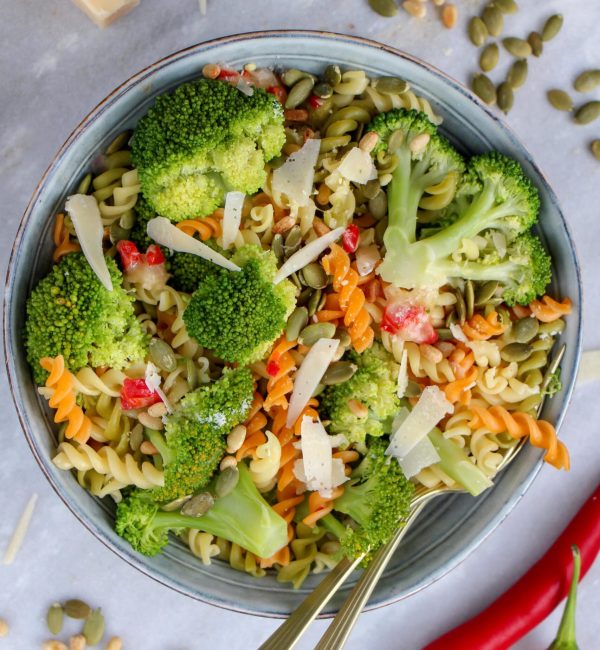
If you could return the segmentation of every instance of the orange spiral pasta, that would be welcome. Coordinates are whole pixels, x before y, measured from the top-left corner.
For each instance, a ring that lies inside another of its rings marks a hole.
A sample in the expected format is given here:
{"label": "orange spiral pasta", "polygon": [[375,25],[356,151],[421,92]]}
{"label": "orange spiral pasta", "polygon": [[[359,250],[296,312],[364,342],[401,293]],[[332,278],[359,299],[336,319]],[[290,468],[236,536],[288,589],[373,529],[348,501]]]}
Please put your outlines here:
{"label": "orange spiral pasta", "polygon": [[290,375],[296,368],[295,361],[289,351],[297,345],[297,341],[288,341],[284,334],[276,344],[267,362],[267,371],[270,375],[267,385],[267,395],[264,404],[264,408],[268,413],[275,405],[287,409],[288,403],[287,395],[293,391],[293,381]]}
{"label": "orange spiral pasta", "polygon": [[472,405],[470,409],[473,416],[469,423],[470,428],[475,430],[480,427],[484,427],[497,434],[505,432],[517,440],[528,435],[532,445],[539,448],[546,449],[544,460],[558,469],[569,470],[570,466],[569,454],[565,445],[558,440],[556,431],[553,425],[543,420],[535,420],[531,415],[521,412],[510,413],[504,408],[500,406],[494,406],[487,408]]}
{"label": "orange spiral pasta", "polygon": [[185,233],[191,236],[198,234],[199,238],[203,241],[220,236],[222,233],[221,219],[222,220],[224,211],[223,208],[219,208],[211,215],[198,219],[183,220],[175,225]]}
{"label": "orange spiral pasta", "polygon": [[333,502],[343,494],[344,490],[344,486],[342,485],[333,489],[330,497],[323,497],[317,492],[311,492],[308,499],[309,507],[309,514],[301,520],[306,525],[312,528],[316,525],[319,520],[328,514],[333,510]]}
{"label": "orange spiral pasta", "polygon": [[254,455],[258,446],[264,444],[267,440],[264,430],[267,423],[267,418],[263,411],[264,402],[263,397],[255,391],[252,405],[249,414],[245,423],[246,431],[246,435],[242,444],[236,453],[236,459],[239,463],[245,457]]}
{"label": "orange spiral pasta", "polygon": [[447,400],[453,404],[458,402],[461,404],[466,405],[470,403],[472,396],[470,388],[475,385],[478,373],[476,368],[472,368],[470,372],[463,377],[448,383],[444,388],[444,392]]}
{"label": "orange spiral pasta", "polygon": [[316,315],[318,322],[334,322],[337,326],[338,320],[344,317],[344,311],[340,309],[339,294],[331,293],[326,295],[325,303],[322,310],[318,311]]}
{"label": "orange spiral pasta", "polygon": [[366,301],[364,293],[358,285],[368,283],[373,276],[366,276],[361,278],[355,268],[352,268],[348,254],[338,244],[332,244],[330,253],[324,257],[322,262],[324,270],[333,277],[333,289],[339,296],[339,309],[344,312],[344,324],[348,331],[354,349],[359,353],[371,346],[374,338],[374,332],[371,326],[372,318],[364,306]]}
{"label": "orange spiral pasta", "polygon": [[572,302],[569,298],[565,298],[562,302],[557,301],[546,295],[540,300],[534,300],[529,306],[534,316],[541,322],[552,322],[559,319],[564,315],[571,313],[572,309]]}
{"label": "orange spiral pasta", "polygon": [[84,413],[80,406],[76,405],[76,394],[73,375],[65,367],[63,355],[59,355],[55,358],[45,357],[40,360],[40,366],[50,373],[45,385],[53,391],[49,399],[49,406],[56,410],[54,418],[55,423],[68,422],[65,432],[65,436],[70,439],[74,439],[81,443],[85,443],[89,439],[92,426],[91,420]]}
{"label": "orange spiral pasta", "polygon": [[55,247],[52,258],[54,262],[58,262],[63,256],[73,252],[81,251],[79,244],[70,240],[70,234],[64,224],[64,213],[59,213],[56,218],[53,234],[53,240]]}
{"label": "orange spiral pasta", "polygon": [[485,319],[481,314],[475,314],[470,320],[466,321],[462,327],[464,333],[470,340],[486,340],[494,336],[500,335],[506,330],[506,326],[498,321],[498,313],[492,310]]}

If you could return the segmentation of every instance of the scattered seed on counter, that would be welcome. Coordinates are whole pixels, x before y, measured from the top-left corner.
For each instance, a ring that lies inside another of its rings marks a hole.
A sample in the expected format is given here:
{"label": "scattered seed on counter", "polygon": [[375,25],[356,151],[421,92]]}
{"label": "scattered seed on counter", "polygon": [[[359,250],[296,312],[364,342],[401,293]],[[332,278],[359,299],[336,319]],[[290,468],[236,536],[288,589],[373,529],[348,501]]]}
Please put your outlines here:
{"label": "scattered seed on counter", "polygon": [[532,54],[532,49],[530,44],[526,40],[515,37],[508,37],[501,40],[505,48],[509,53],[518,58],[526,58]]}
{"label": "scattered seed on counter", "polygon": [[495,43],[491,43],[483,48],[479,60],[479,65],[482,71],[487,73],[493,70],[498,63],[500,55],[499,46]]}
{"label": "scattered seed on counter", "polygon": [[591,142],[590,147],[592,153],[596,159],[600,161],[600,139],[596,139]]}
{"label": "scattered seed on counter", "polygon": [[526,59],[519,59],[513,63],[508,72],[507,77],[507,81],[511,86],[514,91],[524,85],[528,75],[528,64]]}
{"label": "scattered seed on counter", "polygon": [[549,17],[546,22],[542,30],[541,35],[543,41],[546,42],[551,40],[558,34],[562,27],[564,20],[562,14],[556,14]]}
{"label": "scattered seed on counter", "polygon": [[6,637],[8,635],[9,631],[9,626],[6,620],[1,618],[0,619],[0,638]]}
{"label": "scattered seed on counter", "polygon": [[492,105],[496,103],[496,88],[490,79],[486,74],[478,73],[473,76],[472,83],[472,89],[478,97],[488,105]]}
{"label": "scattered seed on counter", "polygon": [[514,96],[513,89],[510,83],[506,82],[500,83],[496,91],[497,99],[497,104],[500,109],[506,114],[512,109],[514,102]]}
{"label": "scattered seed on counter", "polygon": [[587,70],[578,75],[574,83],[574,88],[577,92],[586,93],[590,92],[600,86],[600,69],[596,69],[592,70]]}
{"label": "scattered seed on counter", "polygon": [[574,119],[577,124],[582,125],[588,124],[594,121],[600,117],[600,101],[590,101],[582,106],[575,112]]}
{"label": "scattered seed on counter", "polygon": [[547,92],[547,98],[550,104],[556,109],[560,111],[564,111],[568,112],[573,110],[573,101],[571,97],[566,92],[559,89],[552,89]]}

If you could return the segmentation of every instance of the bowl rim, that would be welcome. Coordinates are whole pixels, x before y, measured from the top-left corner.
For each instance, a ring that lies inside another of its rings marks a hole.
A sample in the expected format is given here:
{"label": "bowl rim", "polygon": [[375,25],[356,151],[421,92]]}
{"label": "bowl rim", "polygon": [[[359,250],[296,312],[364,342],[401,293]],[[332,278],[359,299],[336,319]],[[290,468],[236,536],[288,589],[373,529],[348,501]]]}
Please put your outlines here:
{"label": "bowl rim", "polygon": [[[53,489],[69,510],[95,538],[128,564],[160,584],[201,602],[239,613],[269,618],[286,618],[283,614],[253,610],[221,601],[213,600],[179,587],[172,581],[165,581],[151,571],[139,560],[115,547],[91,522],[86,520],[61,492],[53,477],[47,469],[26,422],[25,408],[20,405],[18,378],[11,354],[12,346],[9,330],[13,283],[17,256],[26,226],[36,203],[54,169],[83,130],[123,95],[159,70],[182,58],[221,45],[271,38],[309,37],[327,40],[339,40],[384,51],[418,66],[435,75],[451,85],[491,118],[510,139],[520,147],[548,193],[559,215],[569,244],[577,281],[577,307],[579,322],[576,340],[572,382],[565,391],[556,427],[558,431],[571,401],[581,354],[583,331],[583,288],[580,265],[576,247],[569,225],[564,216],[555,193],[547,177],[510,126],[463,84],[447,73],[415,56],[394,47],[368,38],[322,30],[290,29],[275,29],[239,33],[203,41],[166,55],[129,77],[101,100],[76,126],[51,160],[36,186],[21,218],[11,251],[6,273],[3,313],[3,343],[5,368],[11,395],[23,433],[38,465]],[[519,489],[478,538],[472,542],[466,552],[460,553],[426,584],[419,585],[405,593],[365,607],[365,611],[381,608],[406,598],[436,582],[463,562],[507,517],[529,488],[541,469],[543,463],[541,457]],[[324,613],[318,618],[331,618],[335,613]]]}

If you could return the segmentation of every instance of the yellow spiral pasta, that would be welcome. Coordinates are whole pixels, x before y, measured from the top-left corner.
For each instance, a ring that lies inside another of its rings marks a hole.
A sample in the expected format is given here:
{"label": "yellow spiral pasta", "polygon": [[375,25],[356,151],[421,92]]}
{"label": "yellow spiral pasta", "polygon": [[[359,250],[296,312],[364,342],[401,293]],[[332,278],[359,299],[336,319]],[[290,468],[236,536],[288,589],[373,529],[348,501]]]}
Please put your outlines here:
{"label": "yellow spiral pasta", "polygon": [[212,534],[192,529],[185,529],[181,535],[182,540],[187,544],[194,556],[198,557],[204,565],[211,565],[211,558],[216,557],[220,552],[219,546],[214,542],[215,538]]}
{"label": "yellow spiral pasta", "polygon": [[250,475],[254,483],[260,492],[267,492],[272,489],[275,485],[280,466],[281,454],[281,445],[277,437],[269,431],[266,432],[267,442],[257,446],[253,460],[250,461],[249,468]]}
{"label": "yellow spiral pasta", "polygon": [[103,446],[97,451],[87,444],[75,445],[64,441],[58,447],[57,454],[53,457],[53,462],[58,468],[63,470],[74,469],[81,471],[94,470],[99,474],[109,476],[113,478],[124,486],[131,485],[144,489],[150,489],[164,486],[164,476],[162,471],[157,469],[152,463],[145,461],[139,464],[130,453],[121,457],[109,446]]}
{"label": "yellow spiral pasta", "polygon": [[132,228],[134,221],[133,209],[136,204],[140,190],[139,178],[137,170],[123,167],[116,167],[106,171],[93,179],[92,183],[94,188],[93,196],[96,198],[104,226],[109,226],[118,221],[123,228]]}

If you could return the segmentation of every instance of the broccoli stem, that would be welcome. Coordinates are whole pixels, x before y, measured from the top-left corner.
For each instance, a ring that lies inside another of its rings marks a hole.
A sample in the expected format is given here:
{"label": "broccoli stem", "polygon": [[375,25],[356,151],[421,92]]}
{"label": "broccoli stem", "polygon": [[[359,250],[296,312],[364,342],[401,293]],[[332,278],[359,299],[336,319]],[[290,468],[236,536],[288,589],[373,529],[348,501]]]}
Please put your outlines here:
{"label": "broccoli stem", "polygon": [[416,213],[420,195],[411,184],[411,153],[407,146],[402,146],[394,152],[398,159],[398,164],[393,173],[393,179],[389,186],[388,193],[388,206],[389,224],[384,235],[386,246],[390,240],[390,230],[401,232],[408,242],[414,242],[416,238]]}
{"label": "broccoli stem", "polygon": [[438,429],[434,429],[430,432],[429,437],[440,457],[439,466],[445,473],[460,484],[472,495],[476,496],[492,485],[491,480],[478,468],[469,460],[465,451],[450,440],[446,439]]}
{"label": "broccoli stem", "polygon": [[144,432],[149,441],[154,445],[161,455],[164,466],[173,461],[173,455],[167,444],[163,435],[157,430],[155,430],[145,427]]}
{"label": "broccoli stem", "polygon": [[319,521],[319,525],[324,528],[327,532],[331,533],[339,539],[347,532],[347,527],[338,520],[335,516],[330,513],[323,517]]}

